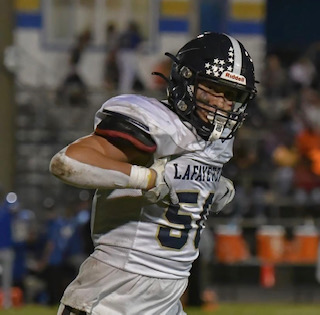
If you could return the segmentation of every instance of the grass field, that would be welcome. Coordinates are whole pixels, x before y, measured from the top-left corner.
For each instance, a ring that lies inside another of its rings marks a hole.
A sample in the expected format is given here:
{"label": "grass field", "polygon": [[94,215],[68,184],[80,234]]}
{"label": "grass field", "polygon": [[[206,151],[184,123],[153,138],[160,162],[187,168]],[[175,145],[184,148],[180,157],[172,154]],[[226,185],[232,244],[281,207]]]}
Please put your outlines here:
{"label": "grass field", "polygon": [[[249,304],[229,304],[224,304],[220,305],[213,311],[202,311],[198,308],[186,308],[185,310],[188,315],[211,315],[209,314],[218,315],[320,315],[320,304]],[[52,308],[33,305],[29,305],[24,307],[7,310],[0,310],[0,315],[56,315],[57,307],[52,307]]]}

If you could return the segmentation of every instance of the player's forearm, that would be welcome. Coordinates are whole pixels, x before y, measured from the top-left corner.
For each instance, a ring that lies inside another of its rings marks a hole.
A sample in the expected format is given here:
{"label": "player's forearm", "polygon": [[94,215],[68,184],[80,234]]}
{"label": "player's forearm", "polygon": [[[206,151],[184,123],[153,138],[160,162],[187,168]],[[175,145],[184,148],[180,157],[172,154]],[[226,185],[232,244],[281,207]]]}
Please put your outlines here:
{"label": "player's forearm", "polygon": [[52,174],[68,184],[82,188],[93,189],[137,188],[144,189],[149,189],[154,187],[155,179],[156,175],[154,171],[147,168],[134,165],[126,162],[113,160],[98,153],[100,152],[90,151],[90,155],[86,155],[84,150],[82,153],[82,159],[77,159],[72,156],[68,156],[65,148],[56,154],[52,159],[50,163],[50,170]]}

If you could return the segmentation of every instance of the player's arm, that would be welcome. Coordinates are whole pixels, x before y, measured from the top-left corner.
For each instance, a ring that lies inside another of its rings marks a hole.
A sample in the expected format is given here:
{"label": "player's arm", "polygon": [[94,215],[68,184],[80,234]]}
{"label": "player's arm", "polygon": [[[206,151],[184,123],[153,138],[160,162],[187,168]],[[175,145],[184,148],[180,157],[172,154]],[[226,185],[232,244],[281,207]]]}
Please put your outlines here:
{"label": "player's arm", "polygon": [[156,148],[155,144],[149,134],[142,129],[137,127],[130,121],[124,121],[123,117],[111,116],[107,116],[97,127],[94,133],[86,137],[81,138],[71,144],[56,154],[52,159],[50,165],[50,170],[52,174],[67,183],[75,186],[92,189],[100,188],[104,189],[123,188],[132,188],[149,189],[155,186],[157,172],[153,169],[145,167],[152,158]]}

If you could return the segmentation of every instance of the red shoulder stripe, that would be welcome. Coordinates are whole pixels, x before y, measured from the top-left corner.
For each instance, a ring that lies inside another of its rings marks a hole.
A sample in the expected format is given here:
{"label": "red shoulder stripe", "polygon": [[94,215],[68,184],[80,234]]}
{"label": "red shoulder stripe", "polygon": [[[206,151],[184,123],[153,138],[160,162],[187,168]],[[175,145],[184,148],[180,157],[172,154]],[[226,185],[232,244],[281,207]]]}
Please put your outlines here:
{"label": "red shoulder stripe", "polygon": [[120,138],[125,139],[129,141],[137,148],[145,152],[152,153],[154,153],[156,150],[157,146],[155,145],[151,146],[147,146],[133,136],[123,132],[112,130],[108,130],[96,128],[95,132],[99,135],[104,136],[106,136],[116,138]]}

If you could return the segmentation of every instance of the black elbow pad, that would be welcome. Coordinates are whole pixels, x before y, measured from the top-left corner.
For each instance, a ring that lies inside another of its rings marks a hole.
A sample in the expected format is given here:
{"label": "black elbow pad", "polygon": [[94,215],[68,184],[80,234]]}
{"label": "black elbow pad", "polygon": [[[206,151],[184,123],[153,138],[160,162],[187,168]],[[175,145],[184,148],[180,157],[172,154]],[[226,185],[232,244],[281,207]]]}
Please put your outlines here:
{"label": "black elbow pad", "polygon": [[98,125],[95,130],[95,134],[107,138],[119,138],[124,139],[130,142],[137,148],[141,150],[146,152],[151,153],[155,152],[157,147],[155,142],[148,131],[150,131],[148,127],[140,122],[132,118],[125,115],[119,113],[106,110],[103,110],[103,112],[97,114],[102,120]]}

